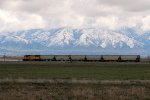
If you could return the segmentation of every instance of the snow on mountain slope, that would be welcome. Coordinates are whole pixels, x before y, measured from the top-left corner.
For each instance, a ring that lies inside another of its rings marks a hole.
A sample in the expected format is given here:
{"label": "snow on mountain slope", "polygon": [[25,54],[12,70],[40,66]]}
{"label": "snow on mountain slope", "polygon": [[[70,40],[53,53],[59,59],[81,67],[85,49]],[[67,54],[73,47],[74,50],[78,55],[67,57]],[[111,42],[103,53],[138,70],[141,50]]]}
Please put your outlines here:
{"label": "snow on mountain slope", "polygon": [[7,35],[0,35],[0,42],[1,44],[9,42],[16,42],[16,43],[20,42],[28,44],[28,40],[25,39],[21,37],[13,35],[5,36]]}
{"label": "snow on mountain slope", "polygon": [[115,48],[119,46],[119,47],[123,47],[123,44],[125,44],[129,47],[132,48],[136,46],[143,46],[143,44],[137,41],[132,38],[129,38],[128,36],[120,34],[120,33],[113,32],[104,30],[100,30],[94,29],[95,30],[91,29],[87,29],[89,30],[84,30],[82,31],[82,35],[80,37],[79,42],[78,40],[76,44],[79,45],[84,45],[88,46],[91,45],[99,46],[103,48],[105,48],[109,46],[111,46]]}
{"label": "snow on mountain slope", "polygon": [[48,46],[49,47],[55,45],[62,46],[62,47],[66,45],[68,45],[75,40],[74,37],[73,30],[69,29],[64,29],[60,30],[53,34],[50,38],[50,42]]}
{"label": "snow on mountain slope", "polygon": [[93,28],[85,29],[79,29],[63,28],[59,28],[57,29],[44,30],[42,29],[35,29],[22,31],[14,32],[10,32],[0,33],[0,48],[10,48],[22,50],[27,50],[29,49],[34,51],[35,50],[44,50],[46,49],[50,50],[54,48],[60,50],[58,49],[69,48],[67,47],[72,48],[69,50],[77,50],[80,52],[81,47],[84,51],[88,51],[87,48],[96,48],[100,50],[109,48],[110,51],[112,50],[110,48],[115,49],[116,48],[122,49],[126,48],[131,49],[143,48],[149,45],[150,45],[150,43],[148,42],[150,39],[150,34],[142,35],[137,34],[132,30],[126,30],[116,31],[97,29]]}

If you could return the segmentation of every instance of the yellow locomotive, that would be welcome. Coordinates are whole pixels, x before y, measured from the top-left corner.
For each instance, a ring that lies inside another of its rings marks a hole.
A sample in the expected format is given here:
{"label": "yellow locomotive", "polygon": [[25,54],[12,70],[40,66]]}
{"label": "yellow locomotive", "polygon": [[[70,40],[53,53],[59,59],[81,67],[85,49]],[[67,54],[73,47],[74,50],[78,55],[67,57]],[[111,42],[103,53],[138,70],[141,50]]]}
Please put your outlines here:
{"label": "yellow locomotive", "polygon": [[23,59],[23,61],[41,61],[40,55],[25,55]]}

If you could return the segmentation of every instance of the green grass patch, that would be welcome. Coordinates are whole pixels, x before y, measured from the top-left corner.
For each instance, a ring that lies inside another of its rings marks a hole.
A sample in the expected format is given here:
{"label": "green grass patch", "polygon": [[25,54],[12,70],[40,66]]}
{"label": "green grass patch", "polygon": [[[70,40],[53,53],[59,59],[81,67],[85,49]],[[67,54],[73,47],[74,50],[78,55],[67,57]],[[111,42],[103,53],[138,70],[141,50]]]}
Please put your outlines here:
{"label": "green grass patch", "polygon": [[74,63],[66,62],[0,62],[0,79],[7,79],[5,78],[14,79],[20,78],[29,79],[73,79],[71,78],[80,79],[89,79],[108,80],[149,80],[150,78],[150,64],[140,63],[111,63],[87,62],[72,62]]}

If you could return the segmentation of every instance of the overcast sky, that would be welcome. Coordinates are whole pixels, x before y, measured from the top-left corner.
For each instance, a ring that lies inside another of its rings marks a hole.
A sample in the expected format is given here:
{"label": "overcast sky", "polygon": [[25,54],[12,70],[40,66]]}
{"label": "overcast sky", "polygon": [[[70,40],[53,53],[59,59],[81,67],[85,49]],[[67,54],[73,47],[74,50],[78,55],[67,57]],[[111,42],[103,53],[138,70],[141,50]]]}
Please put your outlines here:
{"label": "overcast sky", "polygon": [[89,28],[93,27],[112,30],[116,30],[127,27],[131,28],[135,28],[141,32],[146,32],[150,31],[150,0],[0,0],[0,31],[13,31],[30,29],[41,28],[48,29],[61,27],[82,28]]}

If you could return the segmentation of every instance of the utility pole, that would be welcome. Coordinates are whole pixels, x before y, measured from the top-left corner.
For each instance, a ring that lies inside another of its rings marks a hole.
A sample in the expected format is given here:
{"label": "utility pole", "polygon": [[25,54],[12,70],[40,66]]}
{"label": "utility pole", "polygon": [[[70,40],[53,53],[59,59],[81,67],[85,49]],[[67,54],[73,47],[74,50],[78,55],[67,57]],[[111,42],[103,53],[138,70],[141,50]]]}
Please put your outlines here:
{"label": "utility pole", "polygon": [[6,53],[4,53],[3,57],[4,59],[4,63],[6,58]]}

